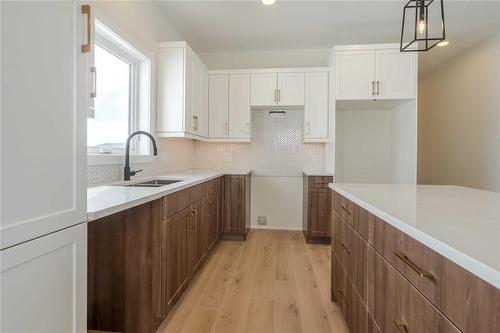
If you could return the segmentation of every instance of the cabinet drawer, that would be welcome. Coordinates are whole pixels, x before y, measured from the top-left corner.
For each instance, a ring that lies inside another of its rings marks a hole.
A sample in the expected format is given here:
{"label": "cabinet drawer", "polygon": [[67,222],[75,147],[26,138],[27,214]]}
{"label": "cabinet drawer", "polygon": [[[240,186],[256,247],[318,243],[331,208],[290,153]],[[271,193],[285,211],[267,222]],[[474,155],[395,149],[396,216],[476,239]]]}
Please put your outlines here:
{"label": "cabinet drawer", "polygon": [[346,221],[350,224],[352,225],[353,223],[353,216],[354,206],[352,202],[341,195],[334,191],[333,192],[333,206],[335,211]]}
{"label": "cabinet drawer", "polygon": [[424,295],[434,304],[438,305],[441,292],[442,274],[441,270],[442,262],[442,257],[438,254],[412,238],[401,232],[387,223],[377,219],[375,225],[374,247],[408,280]]}
{"label": "cabinet drawer", "polygon": [[162,214],[162,218],[165,219],[179,212],[185,208],[190,205],[189,194],[189,189],[185,189],[168,195],[163,198],[164,202]]}
{"label": "cabinet drawer", "polygon": [[377,324],[382,332],[391,333],[411,332],[428,333],[459,333],[459,330],[451,323],[414,287],[379,254],[374,249],[370,247],[368,252],[368,277],[369,281],[368,286],[368,310],[373,316]]}
{"label": "cabinet drawer", "polygon": [[333,182],[333,177],[329,176],[309,176],[309,182],[308,180],[309,188],[311,189],[318,188],[329,189],[329,188],[328,184]]}

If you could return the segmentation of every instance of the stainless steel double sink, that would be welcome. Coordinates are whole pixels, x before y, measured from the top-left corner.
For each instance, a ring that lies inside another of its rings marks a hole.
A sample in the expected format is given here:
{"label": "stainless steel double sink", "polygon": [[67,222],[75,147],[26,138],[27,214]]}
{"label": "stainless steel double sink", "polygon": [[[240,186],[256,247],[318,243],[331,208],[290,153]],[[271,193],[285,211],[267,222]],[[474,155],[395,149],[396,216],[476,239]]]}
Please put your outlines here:
{"label": "stainless steel double sink", "polygon": [[165,179],[152,179],[154,180],[150,180],[131,184],[119,184],[115,186],[132,187],[160,187],[173,184],[176,183],[180,182],[183,180]]}

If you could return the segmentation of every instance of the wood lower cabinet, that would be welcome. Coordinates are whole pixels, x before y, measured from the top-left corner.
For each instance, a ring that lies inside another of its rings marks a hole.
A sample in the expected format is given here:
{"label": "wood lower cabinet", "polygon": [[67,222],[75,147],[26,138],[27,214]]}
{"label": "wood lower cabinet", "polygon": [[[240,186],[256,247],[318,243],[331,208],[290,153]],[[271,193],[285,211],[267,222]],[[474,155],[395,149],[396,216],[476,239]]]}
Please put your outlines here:
{"label": "wood lower cabinet", "polygon": [[332,300],[338,302],[348,326],[351,332],[373,332],[396,333],[406,332],[433,333],[479,333],[500,332],[500,290],[482,280],[410,237],[338,194],[334,194],[332,200],[332,271],[331,276]]}
{"label": "wood lower cabinet", "polygon": [[331,212],[332,198],[331,200],[332,191],[328,188],[328,184],[333,182],[333,177],[329,176],[313,176],[303,175],[303,225],[302,229],[307,242],[324,243],[329,243],[331,234]]}
{"label": "wood lower cabinet", "polygon": [[243,176],[239,175],[226,175],[224,181],[224,197],[223,220],[223,233],[222,237],[225,239],[236,239],[245,240],[250,227],[250,210],[251,180],[250,175]]}
{"label": "wood lower cabinet", "polygon": [[[94,330],[133,333],[152,333],[157,329],[203,263],[210,250],[217,242],[222,216],[222,177],[174,193],[160,199],[88,223],[88,304],[87,315],[88,329]],[[245,190],[250,183],[246,179],[242,184]],[[241,190],[240,182],[236,189]]]}

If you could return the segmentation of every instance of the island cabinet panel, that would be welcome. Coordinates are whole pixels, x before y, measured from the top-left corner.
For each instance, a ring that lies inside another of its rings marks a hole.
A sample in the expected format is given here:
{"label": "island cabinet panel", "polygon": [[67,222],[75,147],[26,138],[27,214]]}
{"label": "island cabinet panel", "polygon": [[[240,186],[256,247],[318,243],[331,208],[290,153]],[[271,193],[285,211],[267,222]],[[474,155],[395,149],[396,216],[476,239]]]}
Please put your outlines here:
{"label": "island cabinet panel", "polygon": [[250,180],[250,175],[243,176],[237,175],[226,175],[224,182],[225,189],[224,192],[224,208],[223,212],[224,220],[222,237],[225,239],[238,239],[242,240],[246,239],[247,234],[250,227],[250,191],[251,187]]}
{"label": "island cabinet panel", "polygon": [[324,243],[329,243],[331,235],[331,222],[332,206],[331,191],[328,187],[328,184],[333,182],[333,177],[329,176],[315,176],[303,175],[303,225],[302,230],[307,242]]}
{"label": "island cabinet panel", "polygon": [[222,197],[221,179],[219,178],[171,194],[164,197],[88,223],[88,307],[87,316],[88,328],[92,330],[132,333],[154,333],[157,329],[203,263],[209,252],[218,239],[218,226],[221,218],[220,209]]}
{"label": "island cabinet panel", "polygon": [[[402,332],[445,333],[452,332],[479,333],[500,332],[500,290],[484,281],[377,217],[338,194],[334,192],[332,196],[332,300],[337,301],[351,331],[360,332]],[[357,304],[358,300],[367,311],[367,318],[362,312],[362,307]]]}

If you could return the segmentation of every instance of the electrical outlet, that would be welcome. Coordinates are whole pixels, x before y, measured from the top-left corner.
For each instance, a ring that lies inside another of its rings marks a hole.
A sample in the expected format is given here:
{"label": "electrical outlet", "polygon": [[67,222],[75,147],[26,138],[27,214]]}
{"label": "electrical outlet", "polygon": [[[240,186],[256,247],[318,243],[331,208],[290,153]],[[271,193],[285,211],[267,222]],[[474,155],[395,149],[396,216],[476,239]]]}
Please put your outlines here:
{"label": "electrical outlet", "polygon": [[257,219],[257,224],[260,225],[267,225],[267,217],[265,216],[258,216]]}

